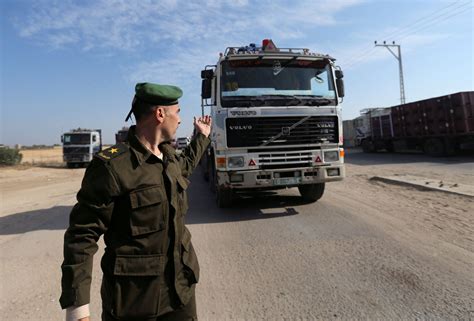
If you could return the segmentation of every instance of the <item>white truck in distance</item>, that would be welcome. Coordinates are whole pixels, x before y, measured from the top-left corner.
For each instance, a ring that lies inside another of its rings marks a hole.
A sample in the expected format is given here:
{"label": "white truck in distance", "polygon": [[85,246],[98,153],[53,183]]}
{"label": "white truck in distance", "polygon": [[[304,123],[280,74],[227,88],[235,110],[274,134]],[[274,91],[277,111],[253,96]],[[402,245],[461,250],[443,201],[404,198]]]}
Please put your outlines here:
{"label": "white truck in distance", "polygon": [[84,129],[78,128],[65,133],[61,137],[61,141],[63,144],[63,160],[69,168],[86,165],[92,161],[94,154],[102,150],[102,137],[100,129]]}
{"label": "white truck in distance", "polygon": [[216,65],[209,65],[201,72],[202,82],[202,110],[203,116],[205,107],[209,107],[213,122],[211,133],[211,145],[201,163],[204,168],[204,173],[216,195],[218,206],[229,207],[236,193],[297,187],[303,199],[312,203],[322,197],[326,182],[342,180],[345,175],[341,109],[339,105],[344,95],[343,73],[335,64],[335,59],[327,55],[318,54],[302,48],[277,48],[271,40],[265,39],[260,48],[253,44],[243,47],[228,47],[220,57]]}
{"label": "white truck in distance", "polygon": [[186,148],[189,144],[190,142],[190,138],[188,137],[179,137],[176,141],[176,148],[178,149],[182,149]]}

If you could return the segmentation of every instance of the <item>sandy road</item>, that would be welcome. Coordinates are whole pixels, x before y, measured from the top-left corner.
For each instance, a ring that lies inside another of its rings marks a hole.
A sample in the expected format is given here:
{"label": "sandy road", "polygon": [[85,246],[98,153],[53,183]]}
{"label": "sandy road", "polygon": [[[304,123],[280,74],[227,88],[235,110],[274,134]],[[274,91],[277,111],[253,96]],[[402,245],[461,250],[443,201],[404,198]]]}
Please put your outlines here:
{"label": "sandy road", "polygon": [[[198,172],[193,177],[189,192],[191,207],[187,220],[201,264],[201,278],[198,288],[198,311],[201,320],[232,320],[425,319],[474,319],[474,221],[472,200],[461,196],[390,185],[369,180],[374,175],[408,173],[471,184],[474,177],[474,159],[470,157],[432,159],[417,155],[372,155],[349,153],[347,159],[347,180],[328,185],[323,199],[313,204],[301,203],[296,189],[262,194],[257,198],[241,197],[234,208],[223,210],[215,208],[213,197]],[[0,320],[63,320],[63,314],[58,305],[62,236],[84,170],[33,168],[21,171],[0,169],[1,212],[0,218],[1,295],[0,300]],[[99,253],[96,257],[92,294],[93,318],[98,321],[100,313],[99,287],[100,283]]]}

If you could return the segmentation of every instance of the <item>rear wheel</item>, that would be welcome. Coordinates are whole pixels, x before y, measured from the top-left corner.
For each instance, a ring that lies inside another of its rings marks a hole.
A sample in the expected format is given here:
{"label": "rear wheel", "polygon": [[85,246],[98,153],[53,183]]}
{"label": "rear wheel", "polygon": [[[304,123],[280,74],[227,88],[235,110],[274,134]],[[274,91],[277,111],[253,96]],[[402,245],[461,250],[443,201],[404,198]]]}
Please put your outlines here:
{"label": "rear wheel", "polygon": [[318,184],[314,184],[302,185],[298,186],[299,191],[302,197],[305,201],[315,202],[321,198],[323,196],[325,188],[325,183],[316,183]]}
{"label": "rear wheel", "polygon": [[424,152],[429,155],[431,156],[435,156],[436,157],[445,155],[446,152],[444,143],[441,139],[435,138],[431,138],[433,139],[429,139],[424,142]]}
{"label": "rear wheel", "polygon": [[389,141],[385,142],[385,147],[386,151],[391,153],[394,152],[395,148],[394,150],[394,145],[392,141]]}
{"label": "rear wheel", "polygon": [[367,153],[371,153],[375,152],[375,148],[374,144],[371,140],[365,139],[362,142],[362,146],[363,152]]}

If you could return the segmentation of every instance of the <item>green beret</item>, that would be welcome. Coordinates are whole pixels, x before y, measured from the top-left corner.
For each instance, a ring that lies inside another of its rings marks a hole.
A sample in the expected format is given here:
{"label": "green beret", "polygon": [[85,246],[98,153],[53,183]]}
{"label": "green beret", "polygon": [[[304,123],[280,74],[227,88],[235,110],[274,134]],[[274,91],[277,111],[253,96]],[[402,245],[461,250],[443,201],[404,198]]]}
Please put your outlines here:
{"label": "green beret", "polygon": [[[163,85],[151,83],[137,83],[135,87],[135,94],[134,101],[137,99],[152,105],[168,106],[177,104],[180,97],[182,97],[183,93],[179,87],[170,85]],[[133,102],[132,104],[132,108],[124,121],[128,121],[132,113],[133,109]]]}
{"label": "green beret", "polygon": [[179,99],[183,94],[182,90],[178,87],[169,85],[164,85],[149,83],[137,83],[135,87],[135,96],[139,99],[148,103],[152,104],[168,106],[177,104]]}

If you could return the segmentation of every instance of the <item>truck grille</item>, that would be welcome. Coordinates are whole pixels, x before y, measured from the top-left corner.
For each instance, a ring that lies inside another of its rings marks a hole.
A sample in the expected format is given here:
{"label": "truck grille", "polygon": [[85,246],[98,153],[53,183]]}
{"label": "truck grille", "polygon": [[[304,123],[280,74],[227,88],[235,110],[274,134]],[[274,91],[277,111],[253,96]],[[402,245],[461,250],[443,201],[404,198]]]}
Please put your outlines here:
{"label": "truck grille", "polygon": [[90,151],[89,147],[63,147],[63,154],[66,155],[66,154],[69,155],[79,154],[81,155],[90,153]]}
{"label": "truck grille", "polygon": [[258,161],[261,169],[276,169],[287,168],[308,167],[312,167],[312,156],[311,152],[301,151],[272,151],[269,152],[258,154]]}
{"label": "truck grille", "polygon": [[[314,144],[323,142],[334,143],[338,143],[338,120],[336,116],[312,116],[294,128],[290,129],[293,125],[305,117],[297,116],[299,117],[278,117],[230,118],[226,119],[227,147],[251,147],[263,145],[270,146]],[[276,135],[280,135],[278,138],[270,142],[268,141]]]}

